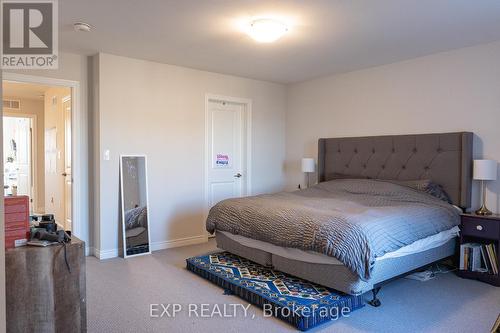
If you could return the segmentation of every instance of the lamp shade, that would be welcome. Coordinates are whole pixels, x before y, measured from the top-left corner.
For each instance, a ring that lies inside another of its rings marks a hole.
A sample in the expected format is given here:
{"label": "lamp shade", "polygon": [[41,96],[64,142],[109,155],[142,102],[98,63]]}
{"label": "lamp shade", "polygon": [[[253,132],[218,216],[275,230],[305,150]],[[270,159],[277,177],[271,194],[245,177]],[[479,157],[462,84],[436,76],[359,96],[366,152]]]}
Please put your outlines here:
{"label": "lamp shade", "polygon": [[474,160],[473,171],[473,178],[477,180],[496,180],[497,178],[497,162],[494,160],[486,160],[482,159],[484,160]]}
{"label": "lamp shade", "polygon": [[312,158],[302,158],[302,172],[315,172],[315,160]]}

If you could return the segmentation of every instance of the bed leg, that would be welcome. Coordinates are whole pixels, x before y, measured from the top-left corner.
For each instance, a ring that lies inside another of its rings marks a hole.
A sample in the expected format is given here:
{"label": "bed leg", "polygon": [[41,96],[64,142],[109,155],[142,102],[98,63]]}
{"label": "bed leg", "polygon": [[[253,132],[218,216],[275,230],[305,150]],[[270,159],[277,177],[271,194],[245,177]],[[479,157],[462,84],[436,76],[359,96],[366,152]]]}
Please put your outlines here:
{"label": "bed leg", "polygon": [[382,287],[377,287],[372,290],[373,297],[372,300],[368,301],[367,303],[374,307],[379,307],[381,304],[380,300],[377,298],[377,294],[378,294],[381,288]]}

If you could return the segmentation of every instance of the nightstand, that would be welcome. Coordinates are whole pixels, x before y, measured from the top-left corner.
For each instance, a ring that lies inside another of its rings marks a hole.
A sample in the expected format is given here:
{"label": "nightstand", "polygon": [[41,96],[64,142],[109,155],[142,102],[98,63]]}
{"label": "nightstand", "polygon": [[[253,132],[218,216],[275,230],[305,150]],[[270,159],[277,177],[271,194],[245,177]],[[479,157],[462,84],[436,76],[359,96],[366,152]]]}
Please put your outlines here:
{"label": "nightstand", "polygon": [[[497,266],[500,270],[500,262],[499,258],[500,250],[500,215],[496,214],[495,215],[483,216],[472,214],[461,214],[460,237],[460,244],[470,243],[489,244],[493,244],[496,251],[497,261]],[[462,270],[458,270],[457,275],[461,277],[479,280],[496,286],[500,286],[500,274],[492,274],[481,272]]]}

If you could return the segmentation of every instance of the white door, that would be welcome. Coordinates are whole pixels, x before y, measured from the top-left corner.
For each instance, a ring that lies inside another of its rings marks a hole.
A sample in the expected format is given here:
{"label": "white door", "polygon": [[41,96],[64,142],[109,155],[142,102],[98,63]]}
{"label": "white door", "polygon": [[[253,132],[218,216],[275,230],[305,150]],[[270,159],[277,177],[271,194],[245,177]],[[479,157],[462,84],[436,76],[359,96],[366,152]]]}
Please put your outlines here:
{"label": "white door", "polygon": [[63,99],[64,125],[65,146],[64,159],[64,171],[62,175],[64,178],[64,226],[65,230],[69,230],[72,231],[72,168],[71,163],[72,159],[71,148],[72,150],[71,133],[71,121],[72,117],[71,108],[71,99],[69,95],[68,97]]}
{"label": "white door", "polygon": [[62,169],[58,168],[60,154],[58,138],[58,129],[56,126],[45,129],[45,142],[44,140],[45,148],[45,207],[44,212],[47,214],[54,214],[57,223],[63,226],[63,222],[62,205],[61,201],[62,195],[62,186],[59,181],[61,177]]}
{"label": "white door", "polygon": [[207,108],[207,155],[208,159],[207,164],[207,205],[209,209],[218,202],[228,198],[246,196],[248,191],[247,182],[248,178],[246,164],[247,151],[246,152],[247,104],[215,99],[208,99]]}

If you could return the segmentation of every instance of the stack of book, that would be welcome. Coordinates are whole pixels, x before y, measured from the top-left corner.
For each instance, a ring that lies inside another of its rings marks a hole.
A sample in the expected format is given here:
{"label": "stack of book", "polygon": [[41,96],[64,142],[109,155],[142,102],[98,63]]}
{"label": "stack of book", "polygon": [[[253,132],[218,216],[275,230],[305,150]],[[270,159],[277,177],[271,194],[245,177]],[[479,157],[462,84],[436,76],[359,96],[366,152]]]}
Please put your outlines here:
{"label": "stack of book", "polygon": [[487,273],[496,275],[499,274],[498,259],[494,244],[465,243],[460,246],[460,270],[462,270]]}

